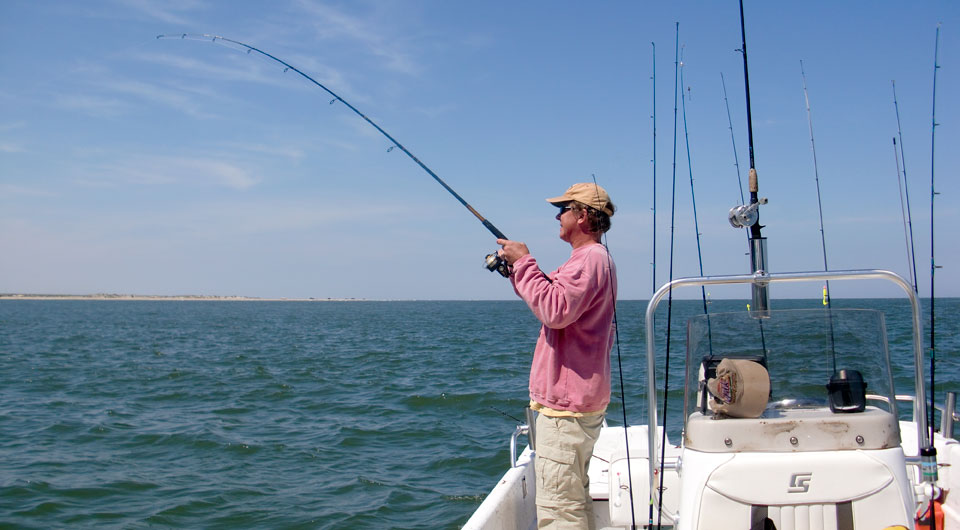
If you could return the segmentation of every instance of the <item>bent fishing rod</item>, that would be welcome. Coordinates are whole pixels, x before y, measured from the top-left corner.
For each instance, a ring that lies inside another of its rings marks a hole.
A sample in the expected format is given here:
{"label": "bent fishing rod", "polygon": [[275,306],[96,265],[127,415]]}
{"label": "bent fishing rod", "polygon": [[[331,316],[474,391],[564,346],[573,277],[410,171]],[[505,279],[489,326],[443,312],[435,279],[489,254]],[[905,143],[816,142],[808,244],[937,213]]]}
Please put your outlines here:
{"label": "bent fishing rod", "polygon": [[[377,124],[340,96],[296,67],[273,55],[248,44],[220,36],[209,34],[184,34],[159,34],[156,39],[208,40],[214,43],[223,42],[242,47],[248,54],[255,52],[284,66],[284,72],[292,70],[329,94],[334,98],[330,103],[339,101],[374,128],[404,153],[427,173],[482,223],[484,227],[498,239],[510,239],[468,203],[443,180],[404,146]],[[485,265],[489,270],[498,272],[505,277],[509,277],[510,273],[507,264],[495,252],[485,256]]]}

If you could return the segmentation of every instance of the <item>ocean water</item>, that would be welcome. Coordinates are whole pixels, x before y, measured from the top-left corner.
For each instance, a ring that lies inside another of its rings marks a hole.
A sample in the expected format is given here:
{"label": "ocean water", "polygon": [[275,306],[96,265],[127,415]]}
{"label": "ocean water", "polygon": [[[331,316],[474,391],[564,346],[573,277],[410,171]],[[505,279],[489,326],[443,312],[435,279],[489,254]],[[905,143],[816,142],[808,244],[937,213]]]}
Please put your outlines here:
{"label": "ocean water", "polygon": [[[459,528],[509,466],[508,440],[527,401],[526,381],[539,325],[521,302],[383,302],[37,301],[0,301],[0,528]],[[630,424],[646,421],[645,356],[642,321],[647,302],[627,301],[619,303],[619,343],[613,353],[614,387],[608,422],[620,425],[624,407]],[[912,372],[909,320],[903,300],[835,300],[836,307],[860,305],[885,312],[897,391],[911,393]],[[937,389],[960,391],[960,299],[938,300]],[[673,302],[673,339],[683,340],[685,318],[703,311],[700,301]],[[670,378],[682,382],[683,347],[676,343]],[[742,302],[714,301],[710,311],[740,311]],[[815,301],[778,301],[777,307],[818,307]],[[682,407],[682,391],[672,382],[673,407]],[[617,384],[622,366],[625,401]]]}

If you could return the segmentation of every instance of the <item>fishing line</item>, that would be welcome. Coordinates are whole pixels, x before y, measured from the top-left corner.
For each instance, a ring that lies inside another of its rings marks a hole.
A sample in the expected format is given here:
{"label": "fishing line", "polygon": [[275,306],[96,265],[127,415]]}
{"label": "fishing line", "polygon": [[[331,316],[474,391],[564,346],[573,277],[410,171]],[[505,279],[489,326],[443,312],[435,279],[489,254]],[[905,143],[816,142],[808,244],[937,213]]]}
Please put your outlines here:
{"label": "fishing line", "polygon": [[515,421],[519,424],[523,424],[525,422],[493,406],[489,406],[489,408],[499,413],[504,416],[514,420]]}
{"label": "fishing line", "polygon": [[[812,122],[812,115],[806,82],[805,72],[803,66],[803,62],[801,59],[800,64],[804,97],[806,106],[814,167],[818,206],[820,228],[824,269],[825,273],[829,270],[828,266],[822,205],[820,185]],[[829,286],[829,280],[826,280],[823,294],[823,300],[828,312],[828,317],[831,353],[834,375],[837,371],[836,360],[835,339],[831,300]]]}
{"label": "fishing line", "polygon": [[[623,374],[619,336],[618,315],[616,307],[616,294],[612,280],[610,286],[611,295],[613,299],[613,323],[618,366],[619,380],[622,409],[622,419],[624,431],[625,443],[625,451],[627,463],[628,488],[631,493],[630,498],[632,525],[631,529],[636,527],[632,482],[632,476],[630,456],[625,387],[623,378]],[[605,231],[602,234],[602,243],[607,253],[608,270],[613,278],[613,262],[610,254],[607,235]],[[597,195],[597,203],[601,204],[599,189],[595,174],[591,174]],[[588,223],[589,221],[589,212],[588,210]]]}
{"label": "fishing line", "polygon": [[[234,40],[220,36],[208,34],[184,34],[171,35],[160,34],[155,39],[173,39],[208,40],[214,43],[228,43],[232,45],[241,47],[248,54],[255,52],[284,66],[284,72],[291,70],[298,74],[323,90],[334,98],[329,104],[339,101],[374,128],[390,141],[394,147],[398,148],[426,172],[470,212],[498,239],[508,239],[505,235],[468,203],[433,171],[381,127],[340,96],[299,69],[277,57],[250,45]],[[486,267],[492,271],[496,270],[503,276],[510,276],[506,265],[495,252],[486,256]]]}
{"label": "fishing line", "polygon": [[[908,187],[907,170],[902,137],[902,131],[895,85],[895,81],[891,80],[895,110],[896,114],[900,154],[900,160],[903,170],[903,193],[905,197],[906,209],[906,219],[909,229],[909,242],[908,253],[909,265],[911,266],[910,273],[915,294],[918,294],[918,286],[916,264],[912,219]],[[896,138],[894,142],[896,145]]]}

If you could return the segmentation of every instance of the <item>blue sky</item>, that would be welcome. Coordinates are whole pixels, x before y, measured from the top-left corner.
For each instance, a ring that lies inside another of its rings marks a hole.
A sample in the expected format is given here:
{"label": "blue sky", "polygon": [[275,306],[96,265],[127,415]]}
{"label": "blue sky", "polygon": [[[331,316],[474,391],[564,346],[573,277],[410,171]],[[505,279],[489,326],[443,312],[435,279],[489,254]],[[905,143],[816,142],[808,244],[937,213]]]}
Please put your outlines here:
{"label": "blue sky", "polygon": [[[413,162],[343,105],[278,64],[205,41],[155,39],[158,34],[211,33],[243,41],[284,59],[332,89],[387,130],[508,236],[527,243],[546,271],[561,264],[570,250],[559,238],[555,210],[542,200],[594,175],[619,207],[607,242],[618,264],[621,299],[647,298],[652,291],[653,119],[656,113],[657,285],[667,280],[673,167],[675,23],[679,22],[688,135],[705,274],[747,273],[744,235],[727,224],[727,211],[741,200],[721,80],[724,75],[744,187],[748,164],[738,5],[734,1],[640,2],[281,1],[247,2],[117,0],[88,2],[7,0],[0,10],[0,292],[181,294],[399,299],[508,299],[514,296],[507,282],[482,268],[482,257],[497,247],[484,227]],[[892,139],[898,133],[890,80],[896,79],[921,292],[929,293],[931,122],[935,30],[942,21],[938,82],[936,155],[937,295],[960,296],[957,184],[960,75],[960,7],[954,2],[745,2],[756,157],[761,196],[770,198],[761,215],[773,271],[818,270],[822,263],[814,168],[799,65],[807,71],[830,268],[881,268],[909,274]],[[698,275],[682,107],[678,101],[674,276]],[[891,287],[834,285],[834,296],[897,296]],[[775,289],[774,296],[820,296],[819,284]],[[656,110],[653,101],[653,42],[656,47]]]}

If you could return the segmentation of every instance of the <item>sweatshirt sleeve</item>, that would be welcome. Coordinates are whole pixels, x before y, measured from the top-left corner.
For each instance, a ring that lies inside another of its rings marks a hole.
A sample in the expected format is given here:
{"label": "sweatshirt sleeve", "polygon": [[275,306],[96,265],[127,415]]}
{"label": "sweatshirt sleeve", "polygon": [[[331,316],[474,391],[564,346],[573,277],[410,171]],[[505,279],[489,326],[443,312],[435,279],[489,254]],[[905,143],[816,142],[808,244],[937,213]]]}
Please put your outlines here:
{"label": "sweatshirt sleeve", "polygon": [[527,304],[539,321],[549,328],[558,329],[564,328],[577,320],[588,309],[593,298],[592,294],[596,292],[596,279],[584,265],[586,259],[572,259],[551,274],[549,280],[539,268],[535,259],[528,254],[514,262],[511,280],[516,292]]}

